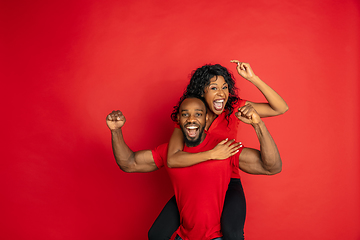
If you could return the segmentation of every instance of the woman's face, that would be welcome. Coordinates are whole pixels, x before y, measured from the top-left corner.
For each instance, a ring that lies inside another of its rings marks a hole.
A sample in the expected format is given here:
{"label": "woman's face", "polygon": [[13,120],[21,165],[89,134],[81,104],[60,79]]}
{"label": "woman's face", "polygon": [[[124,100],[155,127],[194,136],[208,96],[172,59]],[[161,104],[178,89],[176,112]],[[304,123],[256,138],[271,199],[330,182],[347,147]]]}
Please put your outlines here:
{"label": "woman's face", "polygon": [[228,85],[225,81],[224,77],[222,76],[214,76],[214,77],[210,79],[210,85],[205,88],[205,91],[204,96],[205,100],[208,105],[210,111],[211,111],[217,115],[221,114],[224,110],[226,104],[228,100],[229,94]]}

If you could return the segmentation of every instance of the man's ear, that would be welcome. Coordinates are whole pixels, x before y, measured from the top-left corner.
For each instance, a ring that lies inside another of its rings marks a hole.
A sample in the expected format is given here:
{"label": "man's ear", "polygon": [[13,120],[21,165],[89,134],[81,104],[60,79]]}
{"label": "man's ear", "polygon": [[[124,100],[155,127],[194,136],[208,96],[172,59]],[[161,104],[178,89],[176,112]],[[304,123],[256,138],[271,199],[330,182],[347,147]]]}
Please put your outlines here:
{"label": "man's ear", "polygon": [[179,120],[180,116],[179,118],[179,112],[177,115],[177,122],[179,125]]}

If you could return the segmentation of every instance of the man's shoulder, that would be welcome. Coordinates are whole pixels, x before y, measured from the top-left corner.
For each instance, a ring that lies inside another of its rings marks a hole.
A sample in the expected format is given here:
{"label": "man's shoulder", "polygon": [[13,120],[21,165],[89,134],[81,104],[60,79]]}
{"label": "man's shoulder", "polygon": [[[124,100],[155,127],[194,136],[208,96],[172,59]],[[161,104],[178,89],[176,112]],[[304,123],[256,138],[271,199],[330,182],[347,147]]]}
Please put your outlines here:
{"label": "man's shoulder", "polygon": [[152,151],[157,153],[158,154],[162,156],[165,154],[165,156],[167,155],[168,145],[168,143],[164,143],[160,145],[153,149]]}
{"label": "man's shoulder", "polygon": [[163,143],[165,144],[162,144],[153,149],[152,148],[152,153],[154,161],[157,167],[159,168],[163,167],[165,163],[167,160],[168,143]]}

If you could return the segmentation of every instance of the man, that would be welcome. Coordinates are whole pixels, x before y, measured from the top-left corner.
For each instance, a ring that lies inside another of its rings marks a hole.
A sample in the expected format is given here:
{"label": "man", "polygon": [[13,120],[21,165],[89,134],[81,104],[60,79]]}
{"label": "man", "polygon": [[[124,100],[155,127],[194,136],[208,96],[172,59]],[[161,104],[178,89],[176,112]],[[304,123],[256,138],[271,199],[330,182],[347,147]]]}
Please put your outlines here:
{"label": "man", "polygon": [[221,239],[220,221],[225,195],[230,179],[232,166],[236,166],[246,172],[256,174],[275,174],[281,171],[281,159],[275,143],[256,111],[252,108],[243,116],[239,111],[236,116],[244,122],[253,125],[261,145],[261,151],[240,146],[230,141],[223,141],[204,132],[207,117],[205,104],[201,99],[189,97],[179,103],[178,121],[185,138],[185,144],[184,151],[195,153],[209,150],[215,147],[221,148],[232,157],[222,160],[210,160],[183,168],[168,168],[166,163],[167,149],[167,144],[163,144],[151,151],[149,150],[134,152],[128,147],[124,141],[121,129],[125,122],[125,118],[120,111],[113,111],[107,118],[107,124],[112,134],[112,142],[115,159],[122,170],[128,172],[146,172],[153,171],[163,166],[167,169],[173,185],[180,215],[180,226],[174,234],[175,239],[197,239],[202,240]]}

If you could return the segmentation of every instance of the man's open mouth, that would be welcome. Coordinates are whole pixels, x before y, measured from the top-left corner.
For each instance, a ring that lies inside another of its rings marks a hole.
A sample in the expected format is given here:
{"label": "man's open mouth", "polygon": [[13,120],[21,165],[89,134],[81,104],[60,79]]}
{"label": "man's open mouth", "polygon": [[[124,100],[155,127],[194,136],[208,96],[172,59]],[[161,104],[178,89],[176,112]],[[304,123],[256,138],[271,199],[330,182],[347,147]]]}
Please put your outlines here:
{"label": "man's open mouth", "polygon": [[198,134],[199,130],[199,126],[197,125],[192,124],[190,125],[185,126],[186,132],[187,130],[187,135],[191,138],[195,138]]}

